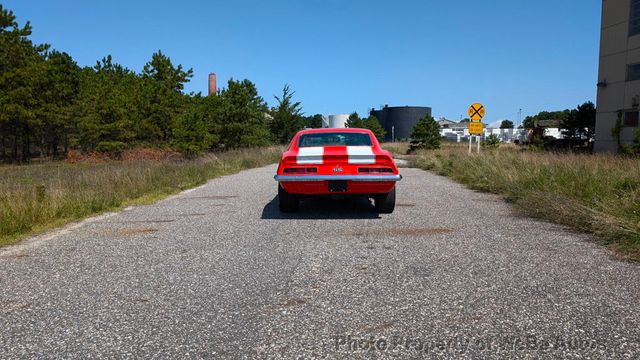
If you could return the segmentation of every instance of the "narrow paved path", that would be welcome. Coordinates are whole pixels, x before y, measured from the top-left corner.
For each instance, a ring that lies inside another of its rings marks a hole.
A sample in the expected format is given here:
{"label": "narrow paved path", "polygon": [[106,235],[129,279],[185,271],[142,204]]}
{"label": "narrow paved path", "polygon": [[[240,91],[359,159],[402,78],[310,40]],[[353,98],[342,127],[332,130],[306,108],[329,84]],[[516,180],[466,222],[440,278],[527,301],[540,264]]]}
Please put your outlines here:
{"label": "narrow paved path", "polygon": [[496,196],[473,192],[447,179],[415,169],[403,169],[404,180],[398,184],[398,206],[394,214],[378,216],[366,200],[337,201],[311,200],[304,203],[299,214],[282,216],[277,209],[274,165],[213,180],[204,186],[157,203],[97,218],[64,231],[0,250],[0,358],[190,357],[233,358],[354,358],[493,357],[497,358],[640,357],[640,266],[617,261],[589,238],[556,225],[519,216]]}

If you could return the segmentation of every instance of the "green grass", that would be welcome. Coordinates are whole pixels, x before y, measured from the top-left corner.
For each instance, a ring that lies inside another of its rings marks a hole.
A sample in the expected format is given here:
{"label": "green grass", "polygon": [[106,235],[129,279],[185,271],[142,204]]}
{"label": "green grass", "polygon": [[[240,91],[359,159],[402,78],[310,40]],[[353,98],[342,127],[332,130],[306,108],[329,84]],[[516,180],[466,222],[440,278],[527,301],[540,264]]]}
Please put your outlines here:
{"label": "green grass", "polygon": [[466,146],[458,144],[446,144],[439,150],[421,152],[411,160],[414,166],[449,177],[474,189],[502,195],[526,214],[570,226],[579,231],[598,235],[603,242],[623,258],[640,261],[640,159],[623,157],[607,154],[584,154],[533,152],[512,146],[503,146],[498,149],[470,156],[466,152]]}
{"label": "green grass", "polygon": [[208,180],[223,175],[235,173],[245,169],[267,165],[276,162],[283,151],[279,147],[230,151],[219,154],[210,154],[194,160],[172,161],[138,161],[134,162],[110,161],[103,163],[87,163],[71,164],[60,162],[21,166],[0,166],[0,246],[16,243],[26,236],[93,215],[123,207],[130,204],[149,203],[174,193],[203,184]]}

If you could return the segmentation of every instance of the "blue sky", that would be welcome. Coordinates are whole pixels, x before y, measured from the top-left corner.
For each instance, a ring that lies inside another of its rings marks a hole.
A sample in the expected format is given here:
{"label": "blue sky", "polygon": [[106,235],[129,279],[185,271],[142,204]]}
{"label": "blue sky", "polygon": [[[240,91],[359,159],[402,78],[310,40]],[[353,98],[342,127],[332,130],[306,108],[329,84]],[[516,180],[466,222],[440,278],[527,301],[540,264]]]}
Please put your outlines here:
{"label": "blue sky", "polygon": [[262,95],[272,106],[285,83],[290,83],[307,114],[361,112],[382,105],[424,105],[433,107],[433,115],[459,119],[473,101],[483,102],[487,109],[487,123],[506,118],[517,121],[519,108],[523,108],[523,117],[540,111],[570,108],[588,100],[595,101],[596,90],[601,0],[496,0],[490,1],[436,0],[354,0],[194,1],[111,0],[107,1],[75,0],[9,0],[2,3],[17,14],[20,23],[30,19],[34,28],[33,40],[52,44],[54,48],[70,53],[80,65],[91,65],[109,53],[118,62],[138,72],[159,48],[174,61],[194,70],[195,75],[185,90],[206,93],[208,72],[218,73],[218,84],[225,84],[229,78],[253,80]]}

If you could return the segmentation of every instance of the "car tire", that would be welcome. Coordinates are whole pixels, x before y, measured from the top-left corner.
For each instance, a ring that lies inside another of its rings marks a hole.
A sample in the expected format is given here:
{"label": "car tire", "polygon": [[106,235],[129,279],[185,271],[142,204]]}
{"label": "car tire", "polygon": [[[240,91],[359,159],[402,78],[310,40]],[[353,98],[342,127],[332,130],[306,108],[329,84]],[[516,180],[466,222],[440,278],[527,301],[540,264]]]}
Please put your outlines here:
{"label": "car tire", "polygon": [[388,214],[393,213],[395,208],[396,196],[396,191],[395,186],[390,192],[383,194],[379,194],[374,197],[375,208],[378,213]]}
{"label": "car tire", "polygon": [[296,212],[299,206],[299,201],[297,197],[293,194],[288,193],[282,186],[278,185],[278,192],[279,208],[281,212],[285,213],[289,213]]}

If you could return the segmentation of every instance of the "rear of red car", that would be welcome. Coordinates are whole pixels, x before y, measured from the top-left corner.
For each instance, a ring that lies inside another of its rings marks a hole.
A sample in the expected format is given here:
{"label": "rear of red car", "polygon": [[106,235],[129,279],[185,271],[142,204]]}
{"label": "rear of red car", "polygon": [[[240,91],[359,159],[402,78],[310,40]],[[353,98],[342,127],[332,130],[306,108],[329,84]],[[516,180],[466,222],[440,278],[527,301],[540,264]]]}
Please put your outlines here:
{"label": "rear of red car", "polygon": [[281,159],[275,179],[279,182],[279,193],[280,209],[285,212],[297,211],[299,197],[326,195],[364,195],[373,197],[379,212],[388,213],[392,212],[395,206],[395,184],[402,178],[390,153],[382,149],[372,132],[366,129],[313,129],[300,131],[293,139]]}

